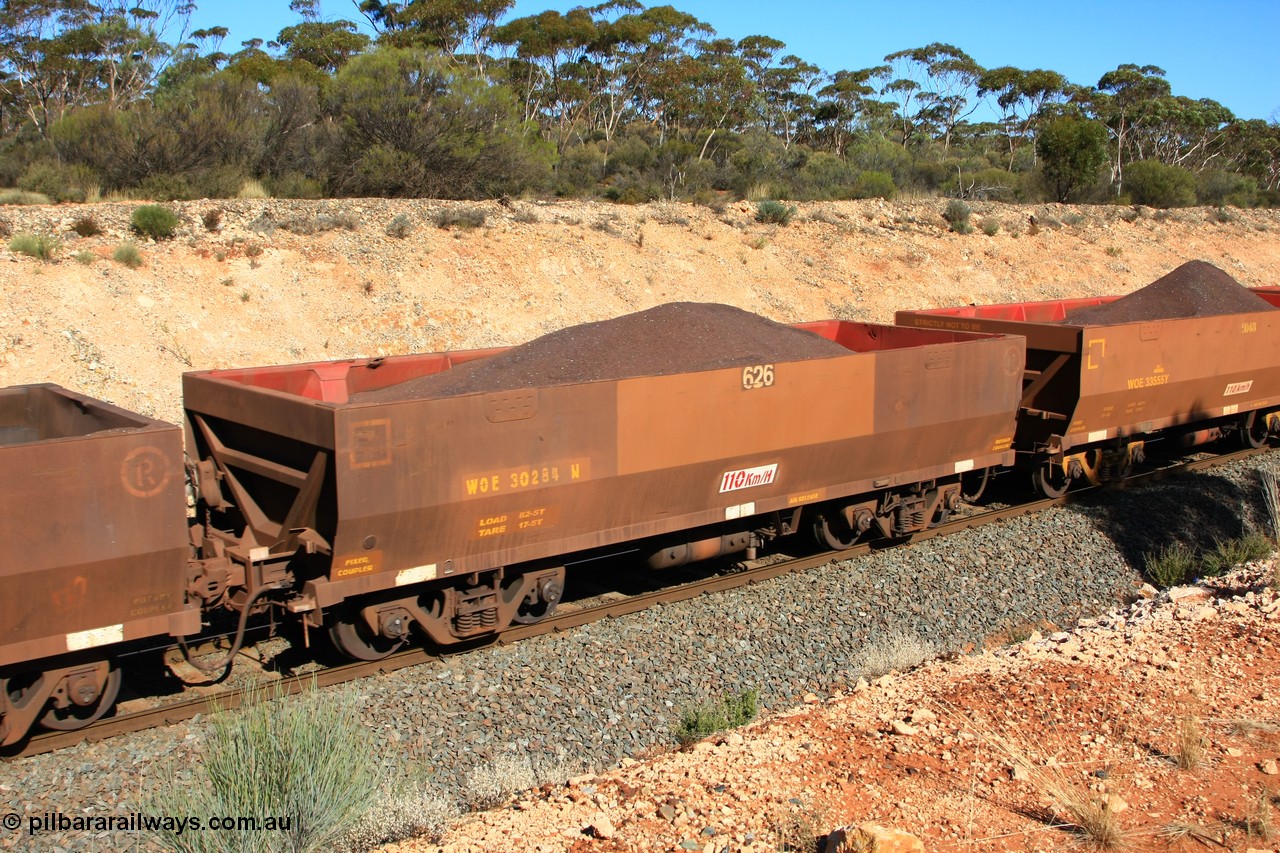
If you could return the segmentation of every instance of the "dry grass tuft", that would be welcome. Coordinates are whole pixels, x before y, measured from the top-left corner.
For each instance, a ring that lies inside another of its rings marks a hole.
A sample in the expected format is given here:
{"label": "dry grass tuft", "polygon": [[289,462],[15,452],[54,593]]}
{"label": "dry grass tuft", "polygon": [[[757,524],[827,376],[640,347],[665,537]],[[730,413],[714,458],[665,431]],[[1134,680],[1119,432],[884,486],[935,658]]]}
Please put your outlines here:
{"label": "dry grass tuft", "polygon": [[[819,814],[811,809],[801,808],[797,805],[794,809],[785,812],[770,815],[767,821],[769,834],[775,850],[781,853],[820,853],[823,849],[821,827],[824,822]],[[848,853],[871,853],[873,852],[855,849]],[[792,800],[793,806],[798,801]]]}
{"label": "dry grass tuft", "polygon": [[1261,839],[1268,842],[1274,840],[1277,835],[1275,824],[1273,801],[1275,797],[1272,793],[1264,788],[1259,793],[1251,813],[1246,820],[1246,829],[1249,836]]}
{"label": "dry grass tuft", "polygon": [[1241,719],[1227,721],[1227,727],[1230,734],[1253,739],[1272,736],[1280,734],[1280,723],[1268,720]]}
{"label": "dry grass tuft", "polygon": [[1205,740],[1201,723],[1198,717],[1185,712],[1178,717],[1175,738],[1175,751],[1173,756],[1176,764],[1181,769],[1190,771],[1198,768],[1204,756]]}
{"label": "dry grass tuft", "polygon": [[548,758],[536,761],[527,754],[502,752],[489,762],[476,767],[468,774],[464,797],[465,805],[474,810],[484,810],[493,808],[506,802],[520,792],[548,783],[560,783],[583,771],[582,765],[568,761],[566,752],[560,750],[555,758]]}
{"label": "dry grass tuft", "polygon": [[261,181],[254,179],[248,179],[243,182],[238,194],[238,198],[243,199],[265,199],[271,197],[265,186]]}
{"label": "dry grass tuft", "polygon": [[1174,821],[1162,827],[1155,835],[1167,843],[1175,842],[1186,839],[1193,840],[1207,846],[1214,846],[1225,847],[1223,838],[1226,833],[1225,828],[1221,823],[1215,823],[1204,826],[1178,821]]}
{"label": "dry grass tuft", "polygon": [[1001,733],[965,717],[952,714],[956,721],[982,741],[990,745],[1011,765],[1016,777],[1022,779],[1044,799],[1049,801],[1054,818],[1077,835],[1088,848],[1099,850],[1123,850],[1129,846],[1130,833],[1121,826],[1111,798],[1091,790],[1079,772],[1054,763],[1039,763],[1031,758],[1032,750],[1014,736]]}
{"label": "dry grass tuft", "polygon": [[897,631],[889,634],[877,640],[863,649],[855,663],[853,669],[870,678],[875,678],[893,671],[905,671],[937,656],[940,652],[935,645],[913,633]]}

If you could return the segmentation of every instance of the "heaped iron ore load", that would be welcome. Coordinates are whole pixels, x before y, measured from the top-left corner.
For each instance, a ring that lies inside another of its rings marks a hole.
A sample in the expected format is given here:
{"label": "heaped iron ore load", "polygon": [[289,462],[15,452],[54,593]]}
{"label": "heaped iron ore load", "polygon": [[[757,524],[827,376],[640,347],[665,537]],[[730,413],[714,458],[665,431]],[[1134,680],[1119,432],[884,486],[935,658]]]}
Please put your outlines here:
{"label": "heaped iron ore load", "polygon": [[514,349],[186,374],[184,389],[190,451],[198,460],[201,496],[217,516],[207,546],[241,565],[248,585],[280,583],[298,589],[288,606],[320,625],[319,614],[361,595],[380,599],[340,615],[334,636],[346,651],[372,657],[415,622],[437,642],[452,642],[538,617],[561,595],[565,556],[639,540],[655,568],[757,547],[800,526],[802,508],[817,506],[812,519],[838,544],[873,526],[892,536],[908,535],[944,516],[959,503],[959,473],[1008,462],[1023,355],[1022,340],[832,321],[788,328],[725,306],[684,304],[567,330]]}
{"label": "heaped iron ore load", "polygon": [[[200,610],[186,604],[186,565],[190,550],[186,532],[181,429],[48,384],[0,388],[0,712],[0,744],[13,743],[38,719],[49,728],[77,728],[108,710],[119,687],[119,674],[108,666],[98,650],[134,638],[199,632]],[[58,664],[34,675],[23,671],[25,661],[55,658]]]}
{"label": "heaped iron ore load", "polygon": [[819,335],[782,324],[732,306],[701,303],[671,303],[610,320],[567,327],[501,353],[376,390],[357,393],[353,401],[370,402],[436,398],[473,393],[670,374],[847,355],[848,349]]}
{"label": "heaped iron ore load", "polygon": [[1075,325],[1111,325],[1167,319],[1196,318],[1275,310],[1275,306],[1253,291],[1241,285],[1226,272],[1204,261],[1189,261],[1155,281],[1127,295],[1103,300],[1097,304],[1070,310],[1063,321]]}
{"label": "heaped iron ore load", "polygon": [[1175,438],[1180,445],[1203,443],[1235,432],[1246,444],[1259,445],[1278,427],[1275,409],[1280,403],[1280,293],[1244,288],[1226,273],[1204,262],[1191,262],[1128,296],[1065,300],[897,312],[896,323],[921,328],[1026,335],[1027,362],[1018,416],[1017,448],[1021,464],[1030,469],[1037,487],[1048,495],[1063,492],[1074,478],[1096,482],[1126,473],[1147,451],[1146,443],[1157,438]]}

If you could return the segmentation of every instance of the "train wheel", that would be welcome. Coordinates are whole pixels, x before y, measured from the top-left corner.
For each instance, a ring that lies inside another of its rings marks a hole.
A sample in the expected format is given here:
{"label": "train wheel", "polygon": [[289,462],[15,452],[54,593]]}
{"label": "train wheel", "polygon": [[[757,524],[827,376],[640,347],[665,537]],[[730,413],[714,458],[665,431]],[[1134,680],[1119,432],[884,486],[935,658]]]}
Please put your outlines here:
{"label": "train wheel", "polygon": [[858,537],[858,533],[846,522],[842,514],[838,512],[817,514],[813,524],[813,533],[818,543],[836,551],[846,550],[852,546]]}
{"label": "train wheel", "polygon": [[1047,498],[1057,498],[1066,494],[1070,484],[1070,480],[1060,466],[1049,462],[1044,462],[1032,470],[1032,483],[1037,493]]}
{"label": "train wheel", "polygon": [[[62,676],[46,700],[52,704],[40,719],[40,725],[55,731],[75,731],[102,719],[115,703],[115,699],[120,693],[120,670],[114,661],[101,661],[93,666],[61,671]],[[9,702],[17,706],[33,699],[38,702],[43,689],[48,689],[40,682],[50,675],[41,675],[34,678],[0,679],[0,688],[9,696]]]}
{"label": "train wheel", "polygon": [[1240,431],[1241,441],[1244,447],[1257,449],[1267,445],[1269,434],[1266,416],[1254,409],[1243,419]]}
{"label": "train wheel", "polygon": [[557,575],[545,578],[537,584],[521,604],[512,619],[513,624],[534,624],[546,618],[552,614],[563,596],[565,583],[565,571],[561,567]]}
{"label": "train wheel", "polygon": [[337,608],[330,617],[328,631],[331,642],[340,653],[355,660],[368,661],[376,661],[387,657],[404,643],[403,639],[389,638],[373,631],[366,622],[358,607],[348,605]]}

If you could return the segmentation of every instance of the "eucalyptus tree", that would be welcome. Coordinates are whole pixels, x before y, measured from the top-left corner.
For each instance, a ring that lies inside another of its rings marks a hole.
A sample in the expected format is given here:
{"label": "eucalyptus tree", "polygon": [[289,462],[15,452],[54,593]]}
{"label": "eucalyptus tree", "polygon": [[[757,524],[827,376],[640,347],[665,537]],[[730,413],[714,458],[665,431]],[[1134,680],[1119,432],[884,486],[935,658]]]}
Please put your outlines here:
{"label": "eucalyptus tree", "polygon": [[642,41],[636,44],[626,68],[629,76],[637,76],[631,90],[633,94],[632,104],[636,111],[636,119],[657,128],[660,146],[673,129],[684,124],[678,109],[672,107],[676,100],[687,96],[686,88],[692,80],[691,74],[696,66],[691,61],[691,54],[699,45],[715,35],[714,29],[694,16],[669,5],[646,8],[640,15]]}
{"label": "eucalyptus tree", "polygon": [[493,35],[503,16],[515,6],[515,0],[408,0],[404,2],[385,2],[381,0],[359,0],[357,7],[377,33],[379,43],[395,47],[432,48],[457,61],[466,60],[475,64],[482,75]]}
{"label": "eucalyptus tree", "polygon": [[1213,99],[1194,99],[1173,95],[1157,100],[1143,125],[1135,130],[1134,137],[1135,159],[1154,159],[1166,164],[1199,171],[1205,168],[1222,154],[1228,128],[1236,120],[1231,111]]}
{"label": "eucalyptus tree", "polygon": [[[1253,119],[1235,122],[1227,129],[1224,150],[1224,160],[1237,170],[1255,179],[1260,187],[1273,193],[1280,190],[1280,122]],[[1273,204],[1280,202],[1280,197],[1272,200]]]}
{"label": "eucalyptus tree", "polygon": [[832,75],[828,84],[818,91],[812,119],[816,139],[826,148],[839,156],[844,156],[848,146],[855,133],[876,126],[883,126],[893,119],[894,111],[892,105],[874,98],[878,91],[871,81],[888,73],[887,65],[853,71],[841,70]]}
{"label": "eucalyptus tree", "polygon": [[1133,150],[1134,140],[1161,100],[1170,96],[1171,88],[1165,77],[1165,70],[1153,65],[1139,66],[1133,64],[1123,64],[1101,77],[1091,99],[1092,112],[1106,125],[1112,144],[1110,153],[1111,167],[1111,182],[1117,195],[1122,192],[1124,164],[1129,160],[1142,159],[1141,152]]}
{"label": "eucalyptus tree", "polygon": [[73,107],[104,102],[117,109],[144,95],[176,54],[168,37],[179,43],[185,40],[194,3],[183,0],[142,0],[94,2],[87,0],[6,0],[0,7],[0,95],[44,136],[50,125]]}
{"label": "eucalyptus tree", "polygon": [[355,23],[346,19],[326,20],[321,15],[320,0],[291,0],[289,9],[301,17],[301,21],[282,29],[272,44],[283,50],[286,58],[307,64],[326,73],[334,73],[353,57],[367,50],[371,40],[369,36],[359,31]]}
{"label": "eucalyptus tree", "polygon": [[949,150],[958,125],[977,109],[976,93],[983,70],[967,53],[952,45],[936,42],[925,46],[891,53],[884,60],[890,69],[886,75],[887,81],[881,91],[898,103],[903,145],[907,145],[913,133],[921,130],[942,140],[944,152]]}
{"label": "eucalyptus tree", "polygon": [[573,138],[580,139],[584,131],[583,123],[590,119],[593,101],[599,91],[588,52],[600,33],[589,10],[578,6],[566,13],[550,10],[511,21],[495,30],[492,39],[495,44],[510,46],[515,55],[507,64],[507,77],[514,87],[523,104],[524,119],[529,120],[542,115],[555,142],[557,151],[562,153]]}
{"label": "eucalyptus tree", "polygon": [[1002,115],[1001,128],[1007,141],[1009,169],[1013,170],[1019,149],[1025,142],[1034,141],[1036,128],[1041,121],[1047,104],[1064,102],[1074,88],[1061,73],[1043,69],[1023,70],[1008,65],[984,71],[978,82],[978,94],[982,96],[993,95]]}
{"label": "eucalyptus tree", "polygon": [[812,116],[817,101],[815,93],[828,76],[817,66],[807,62],[794,55],[782,57],[777,66],[768,69],[759,85],[764,101],[769,104],[774,133],[781,137],[785,149],[789,149],[800,131],[802,123]]}

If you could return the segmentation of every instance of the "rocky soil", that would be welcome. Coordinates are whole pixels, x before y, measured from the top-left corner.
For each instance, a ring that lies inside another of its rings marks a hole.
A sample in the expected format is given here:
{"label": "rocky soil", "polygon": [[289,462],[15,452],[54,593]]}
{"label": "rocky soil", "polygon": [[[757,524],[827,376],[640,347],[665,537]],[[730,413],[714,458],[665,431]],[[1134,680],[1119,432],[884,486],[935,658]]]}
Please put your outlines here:
{"label": "rocky soil", "polygon": [[[1280,607],[1259,566],[1208,593],[1140,600],[1142,554],[1173,537],[1205,545],[1237,534],[1259,504],[1257,470],[1280,468],[1276,453],[1247,464],[858,561],[509,648],[499,647],[360,684],[361,715],[376,734],[389,768],[434,790],[431,801],[497,804],[403,850],[806,850],[840,824],[876,822],[917,835],[930,850],[1063,850],[1078,844],[1062,804],[1044,792],[1039,770],[1052,760],[1088,801],[1104,796],[1132,846],[1157,849],[1274,849],[1262,831],[1280,757]],[[976,206],[976,222],[999,221],[996,235],[948,233],[939,202],[804,204],[790,227],[758,225],[747,203],[718,212],[675,204],[622,208],[579,203],[462,204],[358,200],[345,202],[234,201],[178,204],[184,223],[176,240],[141,244],[144,264],[133,270],[109,259],[128,232],[129,204],[0,209],[10,232],[55,233],[67,242],[51,265],[0,249],[0,385],[52,381],[157,417],[179,420],[183,370],[519,343],[555,329],[677,301],[720,301],[785,321],[834,317],[890,321],[896,308],[1128,293],[1192,259],[1209,261],[1251,287],[1280,283],[1280,214],[1184,210],[1167,217],[1123,208]],[[122,812],[169,776],[187,780],[207,724],[200,721],[0,766],[0,811]],[[683,752],[671,752],[671,726],[682,708],[746,688],[759,691],[764,721]],[[1205,742],[1202,762],[1186,771],[1173,764],[1182,720],[1196,720]],[[137,844],[140,839],[61,836],[37,840],[80,851]],[[436,214],[480,206],[488,217],[478,229],[438,229]],[[508,800],[513,778],[550,782]],[[930,651],[947,657],[915,673],[900,671]],[[104,233],[84,238],[69,229],[88,216]],[[0,835],[0,849],[31,847],[32,839]],[[410,221],[407,237],[386,233],[396,215]]]}
{"label": "rocky soil", "polygon": [[1280,778],[1280,599],[1273,588],[1275,564],[1254,565],[1205,587],[1181,587],[1083,621],[1074,632],[1031,632],[1021,643],[936,662],[906,674],[892,673],[829,696],[807,695],[804,703],[744,729],[715,736],[687,749],[526,792],[504,808],[456,824],[439,843],[402,843],[388,851],[633,851],[837,850],[837,827],[850,827],[881,844],[840,850],[1045,851],[1083,849],[1272,851],[1280,835],[1275,816]]}

